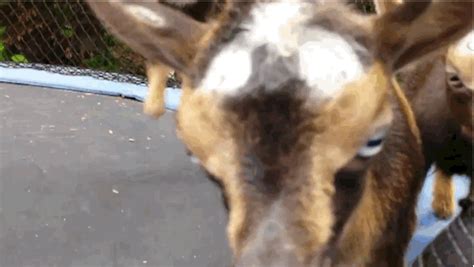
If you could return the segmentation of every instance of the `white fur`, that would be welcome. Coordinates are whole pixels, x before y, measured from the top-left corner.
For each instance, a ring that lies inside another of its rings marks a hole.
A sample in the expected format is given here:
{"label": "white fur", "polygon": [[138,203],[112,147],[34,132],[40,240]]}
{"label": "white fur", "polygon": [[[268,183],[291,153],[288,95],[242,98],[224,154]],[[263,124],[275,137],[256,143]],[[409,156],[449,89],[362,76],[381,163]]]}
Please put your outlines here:
{"label": "white fur", "polygon": [[278,46],[285,43],[280,33],[282,26],[287,25],[289,21],[298,17],[300,8],[300,4],[284,3],[269,3],[258,5],[252,12],[249,21],[244,22],[242,27],[248,31],[238,36],[217,55],[212,61],[205,77],[199,87],[206,90],[216,91],[216,90],[225,94],[233,95],[237,93],[239,89],[246,85],[253,71],[258,71],[252,69],[252,64],[251,53],[258,47],[264,44]]}
{"label": "white fur", "polygon": [[244,23],[243,27],[251,30],[247,37],[256,44],[266,44],[273,45],[278,50],[281,55],[288,56],[290,55],[291,43],[287,38],[291,32],[291,26],[305,18],[304,8],[309,6],[301,3],[290,3],[284,2],[282,3],[267,3],[256,6],[251,15],[253,21]]}
{"label": "white fur", "polygon": [[299,51],[299,71],[301,78],[305,80],[310,87],[317,89],[315,92],[324,99],[333,97],[341,91],[347,83],[357,80],[364,73],[363,66],[358,57],[353,47],[339,35],[320,28],[312,31],[317,38],[316,40],[305,42]]}
{"label": "white fur", "polygon": [[474,55],[474,30],[473,30],[466,36],[459,41],[455,48],[458,53],[465,55]]}
{"label": "white fur", "polygon": [[126,12],[127,12],[134,17],[139,20],[154,27],[164,27],[166,23],[164,18],[163,18],[157,14],[152,10],[151,10],[146,7],[141,5],[129,4],[130,5],[126,5]]}
{"label": "white fur", "polygon": [[250,53],[244,49],[231,45],[222,51],[212,62],[207,72],[208,73],[201,83],[200,88],[212,90],[218,90],[221,92],[232,94],[236,92],[240,88],[245,85],[250,77],[252,69],[251,62]]}
{"label": "white fur", "polygon": [[[279,88],[281,84],[293,78],[298,78],[306,82],[307,86],[311,87],[311,96],[321,98],[333,97],[344,88],[345,84],[355,80],[363,74],[363,67],[358,58],[354,47],[346,40],[337,34],[316,26],[308,30],[304,25],[304,21],[311,17],[305,12],[312,7],[306,3],[282,2],[284,3],[263,3],[256,6],[251,12],[251,17],[240,26],[248,31],[242,32],[237,36],[219,52],[211,62],[207,72],[199,87],[204,90],[217,91],[226,95],[234,95],[247,93],[258,87],[264,87],[267,91]],[[253,52],[265,45],[267,54],[265,58],[253,59],[251,58],[260,52]]]}

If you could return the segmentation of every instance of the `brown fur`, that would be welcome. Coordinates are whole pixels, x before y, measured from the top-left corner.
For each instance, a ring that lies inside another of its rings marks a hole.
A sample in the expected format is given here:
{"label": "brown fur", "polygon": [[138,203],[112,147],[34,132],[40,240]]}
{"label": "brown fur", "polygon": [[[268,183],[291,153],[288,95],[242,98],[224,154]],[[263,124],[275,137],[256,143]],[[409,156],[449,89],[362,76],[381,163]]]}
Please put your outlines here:
{"label": "brown fur", "polygon": [[[410,109],[404,95],[399,89],[395,88],[394,100],[394,117],[391,132],[385,141],[385,149],[373,159],[366,177],[367,184],[365,189],[364,196],[355,211],[353,216],[347,223],[346,229],[341,240],[341,254],[337,257],[341,262],[353,260],[355,254],[362,260],[358,263],[363,266],[402,266],[404,249],[407,245],[415,228],[415,221],[411,219],[415,216],[413,206],[416,202],[416,194],[421,187],[421,182],[415,180],[420,176],[423,164],[419,145],[420,141],[417,127],[413,124],[414,118],[412,112],[405,112]],[[405,225],[399,226],[400,218],[404,218]]]}
{"label": "brown fur", "polygon": [[[308,179],[304,173],[321,173],[321,166],[340,165],[344,162],[337,163],[338,154],[333,155],[331,162],[324,158],[332,154],[331,148],[336,141],[340,147],[344,145],[337,137],[348,135],[342,132],[324,131],[326,127],[336,122],[347,125],[345,129],[353,134],[366,129],[365,125],[374,119],[373,114],[380,120],[379,125],[384,125],[390,122],[387,111],[383,112],[389,103],[369,100],[384,99],[384,91],[378,89],[388,87],[387,81],[380,80],[383,70],[380,66],[370,73],[366,80],[358,81],[362,84],[372,84],[362,93],[347,89],[348,102],[340,102],[347,104],[327,107],[328,111],[338,116],[332,120],[327,117],[319,117],[301,108],[301,104],[288,102],[292,100],[292,95],[271,96],[252,99],[245,99],[235,103],[227,103],[216,95],[201,94],[188,89],[184,91],[181,104],[184,108],[178,112],[178,134],[212,174],[225,180],[226,194],[230,199],[229,239],[232,247],[238,256],[242,246],[242,240],[246,240],[250,233],[248,228],[252,226],[252,221],[258,220],[257,214],[269,209],[265,204],[271,196],[281,192],[297,190],[296,199],[290,193],[284,202],[293,207],[293,220],[305,228],[298,229],[294,235],[299,237],[300,242],[305,242],[299,254],[301,258],[307,259],[313,250],[330,237],[330,231],[320,242],[317,237],[322,238],[323,217],[332,221],[330,212],[325,216],[321,215],[327,205],[322,202],[324,195],[310,189],[326,186],[329,194],[335,194],[331,184],[315,186],[322,181]],[[256,170],[267,174],[272,182],[265,181],[265,177],[255,180],[242,181],[238,174],[242,171],[238,159],[246,156],[250,151],[263,161],[257,164],[268,170]],[[358,117],[343,114],[353,110],[346,105],[356,105],[353,99],[363,100],[357,106],[364,106],[365,112],[357,113]],[[251,203],[262,203],[261,211],[256,214],[245,213]],[[311,143],[320,144],[321,139],[326,140],[327,148],[320,147],[317,151],[308,150]],[[301,128],[302,133],[287,131],[279,125],[294,125],[297,129]],[[375,240],[382,239],[379,234],[370,239],[366,253],[370,253]],[[364,250],[357,244],[358,250],[353,252],[359,256]],[[357,148],[353,140],[348,140],[347,146]],[[308,162],[323,162],[327,163],[313,166]],[[256,186],[258,190],[251,194],[247,191]],[[294,174],[284,173],[292,169],[298,172]],[[349,243],[352,238],[348,237],[341,244]],[[356,226],[348,225],[348,229],[361,229]],[[360,89],[359,84],[354,84],[354,90]],[[232,140],[239,140],[244,143],[233,143]],[[317,132],[324,132],[323,136],[318,136]],[[316,203],[308,200],[318,198]],[[207,109],[198,109],[205,105]],[[339,193],[338,198],[344,197]]]}
{"label": "brown fur", "polygon": [[390,11],[395,9],[398,5],[402,4],[404,2],[401,0],[382,0],[378,1],[376,0],[374,1],[376,12],[379,14],[383,14]]}
{"label": "brown fur", "polygon": [[446,219],[450,217],[454,214],[455,209],[454,194],[454,190],[452,181],[451,176],[447,175],[441,169],[437,170],[434,182],[433,197],[432,206],[434,211],[437,216],[441,218]]}
{"label": "brown fur", "polygon": [[474,139],[472,121],[474,112],[474,108],[472,104],[472,99],[474,91],[474,50],[474,41],[471,40],[471,55],[461,53],[456,48],[463,43],[459,42],[449,47],[446,57],[448,80],[447,84],[448,88],[447,94],[451,111],[456,120],[460,123],[462,133],[468,138]]}
{"label": "brown fur", "polygon": [[[403,92],[392,81],[393,71],[456,39],[459,34],[467,31],[466,12],[460,12],[473,3],[418,5],[418,11],[425,10],[420,16],[412,12],[409,16],[402,16],[401,10],[386,16],[364,19],[343,6],[331,2],[325,6],[314,5],[314,19],[301,27],[322,27],[364,47],[368,52],[359,56],[367,72],[357,80],[345,85],[341,95],[329,100],[317,102],[305,96],[310,88],[296,76],[270,93],[263,88],[252,88],[252,93],[229,98],[217,91],[207,91],[196,87],[203,77],[211,59],[238,33],[241,20],[256,3],[250,2],[235,2],[228,5],[215,22],[204,27],[158,5],[153,10],[160,16],[170,21],[183,23],[165,24],[164,28],[173,33],[172,38],[162,30],[148,29],[146,24],[137,23],[151,34],[137,45],[134,40],[127,39],[123,21],[115,21],[114,29],[139,50],[150,40],[161,39],[152,51],[141,51],[147,56],[161,55],[161,59],[184,74],[181,105],[177,115],[177,133],[187,147],[201,162],[205,169],[219,180],[228,199],[229,207],[228,239],[233,252],[236,266],[290,266],[297,267],[320,266],[402,266],[404,253],[415,226],[415,205],[422,182],[423,159],[415,120]],[[383,151],[371,158],[363,158],[356,153],[376,131],[388,128]],[[439,19],[453,19],[449,14],[461,15],[441,26],[435,33],[422,34],[419,27],[439,14],[441,7],[445,13]],[[204,29],[192,47],[180,43],[184,38],[182,25],[195,26],[197,30]],[[114,21],[103,8],[98,14],[108,21]],[[186,57],[175,54],[183,49],[189,49]],[[388,38],[385,28],[396,37]],[[440,46],[433,45],[430,41],[440,41]]]}
{"label": "brown fur", "polygon": [[[445,72],[445,59],[440,56],[422,63],[411,70],[401,73],[401,78],[406,81],[412,77],[416,80],[406,83],[406,90],[412,96],[411,100],[422,134],[427,168],[434,163],[438,172],[445,174],[435,176],[435,182],[433,207],[435,214],[441,218],[445,218],[454,214],[454,203],[444,204],[455,200],[452,196],[452,183],[450,179],[446,180],[446,176],[457,174],[472,176],[472,137],[467,134],[463,134],[462,127],[472,128],[472,94],[468,93],[461,97],[461,102],[455,101],[455,96],[448,76]],[[417,80],[417,76],[425,76],[424,79]]]}
{"label": "brown fur", "polygon": [[[166,64],[155,61],[151,64],[147,64],[147,76],[149,81],[148,90],[148,95],[144,102],[144,113],[153,117],[158,118],[165,112],[164,94],[168,79],[168,75],[172,70]],[[222,3],[211,1],[200,2],[194,1],[185,2],[183,1],[178,2],[174,1],[163,1],[172,7],[180,9],[181,11],[199,21],[205,22],[215,18],[220,11]]]}
{"label": "brown fur", "polygon": [[[432,206],[437,216],[441,218],[448,218],[454,214],[455,208],[451,175],[456,174],[464,174],[472,177],[472,115],[474,111],[472,104],[472,90],[470,85],[474,76],[472,72],[473,62],[472,57],[460,54],[454,49],[458,43],[454,43],[447,49],[441,50],[442,54],[425,60],[401,73],[400,78],[412,103],[422,134],[426,161],[426,172],[433,162],[436,166],[435,183]],[[380,8],[377,12],[381,14],[394,10],[401,2],[388,1],[392,4],[388,9]],[[451,65],[454,73],[446,73],[446,64]],[[379,1],[386,4],[386,1]]]}
{"label": "brown fur", "polygon": [[157,118],[161,116],[165,111],[165,99],[164,95],[170,69],[166,66],[158,63],[152,64],[147,64],[148,92],[148,95],[145,100],[143,108],[145,114],[157,117]]}
{"label": "brown fur", "polygon": [[[393,67],[398,69],[413,61],[414,58],[419,58],[421,53],[425,56],[429,55],[433,52],[439,52],[441,47],[446,46],[461,38],[467,31],[474,21],[474,17],[472,11],[472,2],[462,0],[457,1],[444,1],[436,2],[431,4],[427,1],[409,1],[388,12],[379,20],[379,24],[377,28],[380,32],[381,36],[380,40],[384,40],[381,47],[379,48],[382,59],[392,61]],[[465,27],[466,31],[460,31],[457,29]],[[411,23],[416,16],[417,23]],[[397,23],[390,22],[397,19]]]}

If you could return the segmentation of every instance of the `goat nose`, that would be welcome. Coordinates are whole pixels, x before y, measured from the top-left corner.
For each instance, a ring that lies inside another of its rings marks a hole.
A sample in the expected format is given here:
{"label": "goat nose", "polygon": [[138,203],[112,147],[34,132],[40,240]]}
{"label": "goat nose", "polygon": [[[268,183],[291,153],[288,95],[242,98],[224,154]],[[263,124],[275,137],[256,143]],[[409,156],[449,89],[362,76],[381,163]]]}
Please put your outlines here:
{"label": "goat nose", "polygon": [[283,228],[278,222],[274,221],[270,221],[269,220],[263,230],[262,236],[263,234],[263,239],[269,241],[277,239],[282,233],[283,232]]}
{"label": "goat nose", "polygon": [[286,240],[281,235],[280,226],[272,225],[263,231],[261,240],[257,241],[257,243],[249,244],[245,251],[237,262],[236,267],[297,267],[301,266],[297,259],[295,246]]}
{"label": "goat nose", "polygon": [[278,252],[278,254],[274,254],[265,258],[258,258],[246,259],[238,262],[234,267],[304,267],[301,263],[297,261],[295,254],[290,254]]}

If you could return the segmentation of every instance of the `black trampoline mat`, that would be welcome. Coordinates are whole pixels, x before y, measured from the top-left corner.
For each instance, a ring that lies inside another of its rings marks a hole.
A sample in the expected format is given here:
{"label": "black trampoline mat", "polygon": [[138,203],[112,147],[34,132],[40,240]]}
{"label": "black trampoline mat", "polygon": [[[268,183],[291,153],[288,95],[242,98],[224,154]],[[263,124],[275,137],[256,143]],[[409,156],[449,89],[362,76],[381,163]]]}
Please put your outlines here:
{"label": "black trampoline mat", "polygon": [[184,147],[176,137],[174,114],[170,111],[157,121],[142,114],[142,103],[119,98],[7,84],[0,84],[0,266],[5,267],[80,267],[117,266],[198,267],[229,266],[231,256],[225,233],[227,218],[218,187],[211,183],[200,168],[192,163],[186,155]]}

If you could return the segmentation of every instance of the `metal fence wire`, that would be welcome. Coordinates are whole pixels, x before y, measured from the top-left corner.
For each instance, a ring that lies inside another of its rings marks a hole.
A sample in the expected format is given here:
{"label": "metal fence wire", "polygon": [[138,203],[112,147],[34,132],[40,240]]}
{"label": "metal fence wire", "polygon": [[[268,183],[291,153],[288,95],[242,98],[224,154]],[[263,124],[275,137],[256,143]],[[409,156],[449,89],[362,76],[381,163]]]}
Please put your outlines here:
{"label": "metal fence wire", "polygon": [[[135,53],[128,47],[108,33],[84,1],[77,0],[55,1],[40,0],[28,1],[4,1],[0,1],[0,65],[12,67],[22,66],[44,69],[57,72],[82,75],[86,72],[93,76],[99,76],[104,79],[123,80],[135,83],[145,83],[145,70],[143,57]],[[373,12],[373,6],[370,0],[348,0],[357,6],[362,12],[369,13]],[[169,85],[174,86],[177,82],[172,74]]]}

